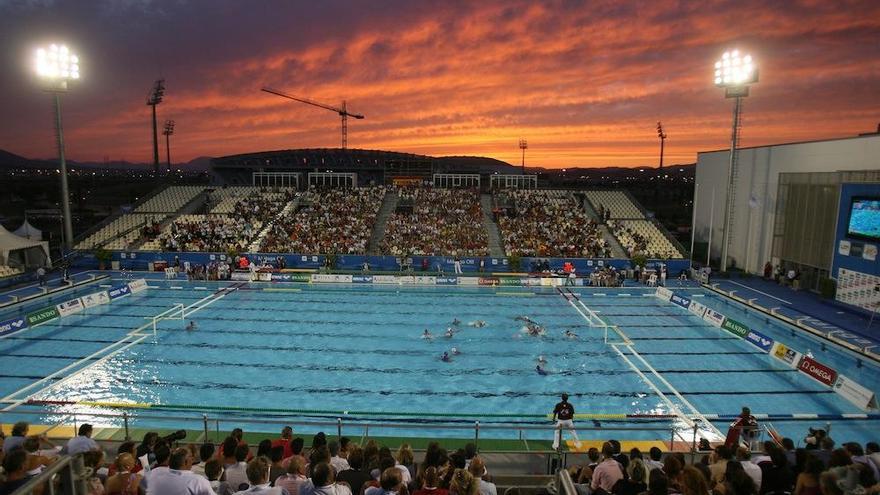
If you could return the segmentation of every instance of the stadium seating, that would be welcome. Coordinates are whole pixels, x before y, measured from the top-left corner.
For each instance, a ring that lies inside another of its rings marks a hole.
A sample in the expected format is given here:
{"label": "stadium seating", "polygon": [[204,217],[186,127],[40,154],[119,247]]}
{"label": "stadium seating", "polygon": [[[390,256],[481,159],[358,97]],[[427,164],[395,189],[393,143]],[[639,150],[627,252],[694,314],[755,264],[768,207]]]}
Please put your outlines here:
{"label": "stadium seating", "polygon": [[501,202],[512,205],[513,211],[497,220],[507,256],[551,256],[594,257],[607,255],[607,245],[597,229],[596,224],[577,203],[569,192],[556,190],[519,190],[504,193],[505,198],[500,198]]}
{"label": "stadium seating", "polygon": [[682,258],[683,256],[667,237],[649,220],[608,220],[608,226],[621,243],[629,252],[630,257],[637,252],[641,252],[650,258],[668,259],[673,258]]}
{"label": "stadium seating", "polygon": [[4,265],[0,265],[0,278],[2,278],[22,273],[22,270],[14,268]]}
{"label": "stadium seating", "polygon": [[153,221],[162,222],[168,215],[158,214],[126,214],[117,218],[107,225],[95,232],[91,234],[76,245],[76,249],[94,249],[98,247],[103,247],[107,249],[125,249],[128,243],[138,239],[140,232],[139,228]]}
{"label": "stadium seating", "polygon": [[248,198],[257,196],[273,203],[286,202],[289,197],[296,194],[294,190],[290,189],[280,189],[268,191],[263,188],[252,186],[237,186],[214,190],[210,195],[209,204],[211,205],[210,214],[230,214],[236,212],[236,206],[238,202]]}
{"label": "stadium seating", "polygon": [[488,235],[484,227],[479,192],[472,189],[440,189],[416,187],[398,189],[398,205],[412,205],[412,212],[397,211],[390,217],[386,226],[382,247],[384,253],[400,256],[405,255],[441,255],[484,256],[488,254]]}
{"label": "stadium seating", "polygon": [[602,191],[594,190],[592,191],[585,191],[586,196],[596,211],[598,212],[603,208],[610,211],[610,218],[615,219],[644,219],[645,217],[640,210],[629,198],[623,191]]}
{"label": "stadium seating", "polygon": [[174,213],[202,193],[206,189],[202,186],[170,186],[146,201],[134,210],[138,213],[154,212],[161,213]]}
{"label": "stadium seating", "polygon": [[185,251],[202,252],[200,251],[223,252],[233,249],[240,252],[244,251],[249,243],[261,230],[263,222],[259,220],[248,221],[238,216],[222,215],[182,215],[166,227],[157,238],[144,244],[140,250]]}

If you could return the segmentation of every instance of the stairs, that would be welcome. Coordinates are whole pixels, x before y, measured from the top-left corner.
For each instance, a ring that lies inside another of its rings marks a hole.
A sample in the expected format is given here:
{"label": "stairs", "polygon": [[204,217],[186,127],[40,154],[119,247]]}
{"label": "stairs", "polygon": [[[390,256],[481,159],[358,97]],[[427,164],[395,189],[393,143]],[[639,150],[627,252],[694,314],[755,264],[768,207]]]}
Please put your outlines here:
{"label": "stairs", "polygon": [[619,258],[628,259],[629,257],[628,253],[621,245],[617,239],[610,230],[607,225],[601,224],[597,228],[604,238],[608,243],[611,249],[612,258]]}
{"label": "stairs", "polygon": [[586,197],[586,195],[582,195],[581,202],[582,207],[589,217],[598,222],[599,218],[598,214],[589,201]]}
{"label": "stairs", "polygon": [[381,254],[381,243],[384,237],[386,225],[389,218],[396,209],[399,197],[396,192],[392,190],[385,194],[382,205],[377,215],[375,223],[372,231],[367,250],[367,255],[377,255]]}
{"label": "stairs", "polygon": [[[205,190],[172,214],[156,214],[156,216],[165,216],[159,226],[160,232],[164,232],[167,227],[181,216],[186,215],[195,214],[205,207],[207,203],[209,195],[207,191]],[[140,240],[129,247],[129,249],[134,251],[139,250],[150,241]]]}
{"label": "stairs", "polygon": [[299,204],[300,196],[297,196],[295,199],[287,203],[280,213],[275,216],[274,218],[267,222],[265,226],[255,238],[254,240],[248,247],[248,252],[259,252],[261,246],[270,229],[275,223],[279,219],[291,212],[295,212]]}
{"label": "stairs", "polygon": [[492,216],[492,208],[493,210],[492,198],[491,194],[483,193],[480,198],[482,214],[483,214],[483,223],[488,235],[488,244],[490,256],[495,257],[504,257],[505,254],[502,246],[500,233],[497,225]]}

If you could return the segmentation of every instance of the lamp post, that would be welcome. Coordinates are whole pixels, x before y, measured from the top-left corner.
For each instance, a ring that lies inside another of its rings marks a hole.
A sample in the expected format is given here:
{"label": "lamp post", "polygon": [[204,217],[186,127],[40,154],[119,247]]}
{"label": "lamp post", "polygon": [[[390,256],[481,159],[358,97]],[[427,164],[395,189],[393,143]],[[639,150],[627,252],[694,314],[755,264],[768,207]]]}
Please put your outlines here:
{"label": "lamp post", "polygon": [[162,102],[165,90],[165,83],[163,78],[156,80],[146,101],[146,105],[152,108],[153,149],[154,173],[158,176],[159,168],[159,162],[158,139],[156,113],[156,106]]}
{"label": "lamp post", "polygon": [[166,138],[166,146],[167,168],[167,172],[171,172],[172,168],[170,157],[170,135],[174,134],[175,120],[166,120],[164,126],[163,134]]}
{"label": "lamp post", "polygon": [[665,138],[666,140],[667,136],[662,127],[661,122],[657,121],[657,133],[660,140],[660,155],[659,168],[662,172],[663,165],[664,151]]}
{"label": "lamp post", "polygon": [[36,51],[35,62],[35,70],[37,74],[45,83],[45,90],[53,94],[55,113],[55,120],[61,182],[61,200],[63,219],[63,246],[71,251],[73,243],[72,223],[70,210],[67,171],[64,149],[64,144],[62,120],[61,94],[67,91],[69,81],[78,80],[80,76],[78,56],[71,52],[67,46],[62,44],[52,44],[47,48],[40,48]]}
{"label": "lamp post", "polygon": [[724,53],[714,66],[714,84],[718,87],[725,89],[725,98],[734,98],[733,118],[731,136],[731,146],[729,160],[727,190],[724,213],[721,260],[720,265],[720,272],[727,271],[728,253],[735,208],[735,196],[737,176],[737,147],[741,123],[742,98],[747,97],[749,93],[749,85],[758,82],[758,71],[751,56],[747,54],[742,54],[737,50],[733,50]]}
{"label": "lamp post", "polygon": [[523,138],[522,137],[519,141],[519,147],[522,151],[522,155],[521,170],[522,175],[525,175],[525,170],[524,161],[525,151],[528,147],[527,140]]}

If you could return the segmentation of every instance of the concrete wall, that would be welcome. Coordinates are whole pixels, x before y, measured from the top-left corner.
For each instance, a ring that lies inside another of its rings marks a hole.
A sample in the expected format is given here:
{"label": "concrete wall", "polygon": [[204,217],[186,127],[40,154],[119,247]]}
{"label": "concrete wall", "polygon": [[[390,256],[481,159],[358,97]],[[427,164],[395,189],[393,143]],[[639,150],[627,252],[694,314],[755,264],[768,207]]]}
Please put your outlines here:
{"label": "concrete wall", "polygon": [[[779,174],[790,172],[825,172],[880,169],[880,135],[874,135],[824,141],[786,144],[740,149],[738,158],[739,174],[735,196],[735,216],[729,252],[729,256],[735,260],[737,267],[745,267],[749,272],[760,273],[765,262],[770,260],[775,216]],[[712,218],[712,258],[720,258],[722,242],[729,155],[729,150],[698,153],[696,176],[697,195],[694,234],[697,242],[707,242],[709,238],[710,218],[713,190],[714,189],[714,214]],[[755,199],[750,208],[750,197]]]}

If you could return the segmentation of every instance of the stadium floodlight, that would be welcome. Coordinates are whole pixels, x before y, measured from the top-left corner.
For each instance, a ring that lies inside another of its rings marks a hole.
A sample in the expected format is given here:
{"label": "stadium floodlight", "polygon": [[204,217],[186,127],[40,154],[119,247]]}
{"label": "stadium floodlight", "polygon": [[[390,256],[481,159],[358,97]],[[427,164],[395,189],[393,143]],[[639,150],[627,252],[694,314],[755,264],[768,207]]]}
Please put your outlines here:
{"label": "stadium floodlight", "polygon": [[725,88],[725,98],[734,98],[733,119],[731,137],[731,145],[729,161],[727,191],[724,213],[722,247],[720,266],[720,271],[725,272],[727,268],[729,243],[731,239],[730,231],[733,227],[734,207],[737,171],[737,147],[741,125],[742,98],[749,96],[749,85],[758,82],[758,70],[754,60],[750,54],[741,53],[740,50],[735,49],[726,52],[714,63],[714,84],[718,87]]}
{"label": "stadium floodlight", "polygon": [[522,175],[525,175],[525,169],[524,162],[525,150],[528,149],[528,144],[526,139],[522,137],[519,141],[519,147],[522,151],[521,171]]}
{"label": "stadium floodlight", "polygon": [[47,48],[36,49],[34,70],[45,84],[45,89],[53,94],[54,100],[56,123],[56,131],[59,159],[59,170],[61,178],[61,201],[63,217],[63,246],[71,251],[73,244],[73,235],[69,201],[68,181],[64,147],[61,101],[61,92],[67,92],[69,81],[80,79],[79,57],[64,44],[52,44]]}

